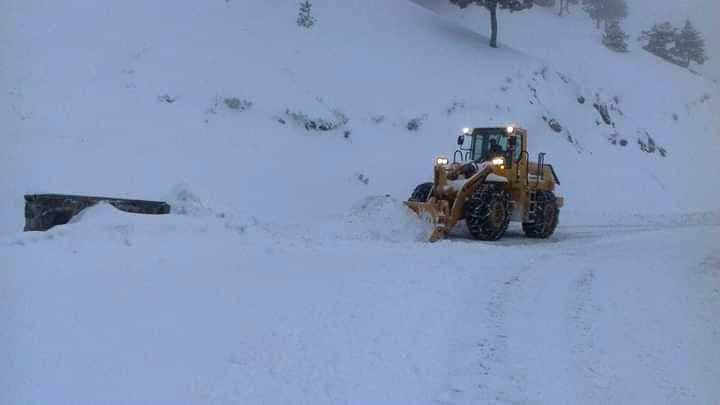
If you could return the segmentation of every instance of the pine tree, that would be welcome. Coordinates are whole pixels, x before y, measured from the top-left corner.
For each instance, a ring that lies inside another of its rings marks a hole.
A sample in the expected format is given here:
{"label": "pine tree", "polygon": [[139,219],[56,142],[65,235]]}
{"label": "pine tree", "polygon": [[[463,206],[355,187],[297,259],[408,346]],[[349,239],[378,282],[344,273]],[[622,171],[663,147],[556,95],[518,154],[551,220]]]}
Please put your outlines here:
{"label": "pine tree", "polygon": [[533,0],[449,0],[451,3],[463,8],[473,4],[484,7],[490,11],[491,23],[491,32],[490,47],[497,48],[498,25],[497,14],[497,9],[507,9],[512,12],[524,10],[533,7]]}
{"label": "pine tree", "polygon": [[614,51],[619,52],[628,52],[628,47],[627,40],[629,37],[623,30],[621,26],[619,21],[615,20],[610,22],[605,28],[605,32],[603,36],[602,42],[605,46]]}
{"label": "pine tree", "polygon": [[699,64],[703,64],[709,59],[705,53],[705,43],[701,34],[697,31],[689,20],[686,20],[685,26],[677,35],[675,45],[670,52],[678,63],[685,68],[689,67],[691,62]]}
{"label": "pine tree", "polygon": [[599,29],[601,22],[605,22],[606,29],[610,22],[626,18],[628,14],[628,9],[626,0],[583,0],[584,8],[585,10],[596,23],[597,28]]}
{"label": "pine tree", "polygon": [[302,1],[300,4],[298,17],[296,23],[297,21],[298,26],[306,28],[310,28],[315,24],[316,20],[311,14],[312,5],[309,0]]}
{"label": "pine tree", "polygon": [[660,24],[654,24],[650,30],[642,31],[639,40],[648,42],[642,47],[647,51],[670,62],[677,63],[672,51],[675,46],[676,39],[678,38],[678,32],[668,21]]}

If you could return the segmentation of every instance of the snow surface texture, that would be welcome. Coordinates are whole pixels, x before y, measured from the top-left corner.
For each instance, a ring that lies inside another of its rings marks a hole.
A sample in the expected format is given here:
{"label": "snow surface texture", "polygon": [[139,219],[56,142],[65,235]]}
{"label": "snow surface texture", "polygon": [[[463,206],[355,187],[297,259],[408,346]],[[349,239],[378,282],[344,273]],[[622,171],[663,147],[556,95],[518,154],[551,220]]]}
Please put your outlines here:
{"label": "snow surface texture", "polygon": [[[606,50],[580,16],[561,25],[543,9],[501,18],[501,50],[488,49],[484,14],[403,1],[357,0],[312,2],[316,23],[310,30],[296,27],[297,1],[88,1],[11,0],[0,4],[3,32],[0,119],[9,126],[0,136],[0,374],[0,403],[581,403],[715,403],[720,396],[715,376],[720,375],[720,213],[717,163],[720,142],[717,85],[641,53],[619,56]],[[531,154],[545,151],[560,176],[565,204],[557,234],[548,241],[526,240],[516,226],[498,244],[465,240],[468,231],[459,226],[449,240],[427,245],[429,225],[408,214],[401,204],[416,184],[429,180],[436,155],[451,156],[458,129],[488,122],[515,122],[529,129]],[[92,207],[68,224],[43,233],[23,233],[23,192],[61,192],[168,200],[174,209],[168,216],[141,216],[122,213],[107,205]]]}

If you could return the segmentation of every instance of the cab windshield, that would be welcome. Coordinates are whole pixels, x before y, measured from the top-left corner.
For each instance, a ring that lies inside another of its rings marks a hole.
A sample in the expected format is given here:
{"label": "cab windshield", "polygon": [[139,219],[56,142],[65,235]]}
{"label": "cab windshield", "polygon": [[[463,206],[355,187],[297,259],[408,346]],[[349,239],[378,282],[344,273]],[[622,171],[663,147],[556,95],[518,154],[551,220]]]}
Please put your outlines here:
{"label": "cab windshield", "polygon": [[[473,131],[472,160],[477,161],[486,161],[499,156],[509,158],[509,137],[503,128],[493,130],[486,129]],[[516,144],[514,160],[518,160],[521,152],[521,146]]]}

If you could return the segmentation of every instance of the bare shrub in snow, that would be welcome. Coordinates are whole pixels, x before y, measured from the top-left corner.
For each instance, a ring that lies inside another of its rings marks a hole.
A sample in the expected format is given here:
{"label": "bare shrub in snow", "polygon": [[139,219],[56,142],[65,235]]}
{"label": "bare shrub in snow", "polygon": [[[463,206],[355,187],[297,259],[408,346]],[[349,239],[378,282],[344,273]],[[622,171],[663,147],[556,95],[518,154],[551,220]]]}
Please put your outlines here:
{"label": "bare shrub in snow", "polygon": [[368,185],[369,183],[369,178],[365,175],[362,173],[357,173],[356,176],[357,180],[365,185]]}
{"label": "bare shrub in snow", "polygon": [[254,105],[251,101],[243,99],[242,100],[236,97],[226,97],[223,101],[226,106],[230,109],[235,110],[244,111],[252,107]]}
{"label": "bare shrub in snow", "polygon": [[[339,111],[335,110],[332,110],[333,118],[329,119],[318,117],[310,117],[305,113],[298,111],[294,111],[287,109],[285,113],[289,119],[309,131],[329,131],[340,128],[346,125],[349,121],[346,115]],[[349,137],[349,132],[346,136]]]}
{"label": "bare shrub in snow", "polygon": [[448,116],[449,116],[455,113],[460,110],[464,109],[465,107],[465,102],[461,101],[453,101],[449,108],[446,111]]}
{"label": "bare shrub in snow", "polygon": [[386,118],[385,115],[378,115],[371,117],[371,121],[375,124],[379,124],[385,121]]}
{"label": "bare shrub in snow", "polygon": [[308,29],[314,25],[316,21],[315,17],[311,13],[312,9],[312,5],[310,1],[307,0],[300,3],[298,16],[296,21],[298,26]]}
{"label": "bare shrub in snow", "polygon": [[158,96],[158,101],[161,102],[169,104],[171,104],[177,101],[177,97],[174,97],[167,94],[163,94],[165,95]]}
{"label": "bare shrub in snow", "polygon": [[628,145],[628,141],[626,139],[622,138],[618,132],[613,132],[608,138],[608,139],[612,145],[619,145],[624,147]]}
{"label": "bare shrub in snow", "polygon": [[423,124],[425,118],[423,117],[417,117],[408,121],[406,125],[406,129],[409,131],[416,131],[420,129],[420,128]]}

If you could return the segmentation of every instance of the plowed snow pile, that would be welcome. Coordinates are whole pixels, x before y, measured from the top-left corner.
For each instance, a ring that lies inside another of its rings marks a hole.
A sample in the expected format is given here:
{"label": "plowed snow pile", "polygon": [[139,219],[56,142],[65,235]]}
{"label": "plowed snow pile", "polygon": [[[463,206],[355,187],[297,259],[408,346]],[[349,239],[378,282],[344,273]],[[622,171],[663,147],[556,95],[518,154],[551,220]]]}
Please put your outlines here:
{"label": "plowed snow pile", "polygon": [[364,239],[389,242],[405,242],[426,241],[432,232],[432,225],[427,222],[423,221],[414,214],[398,200],[392,197],[386,196],[370,196],[353,206],[350,213],[345,221],[343,236],[350,239]]}

